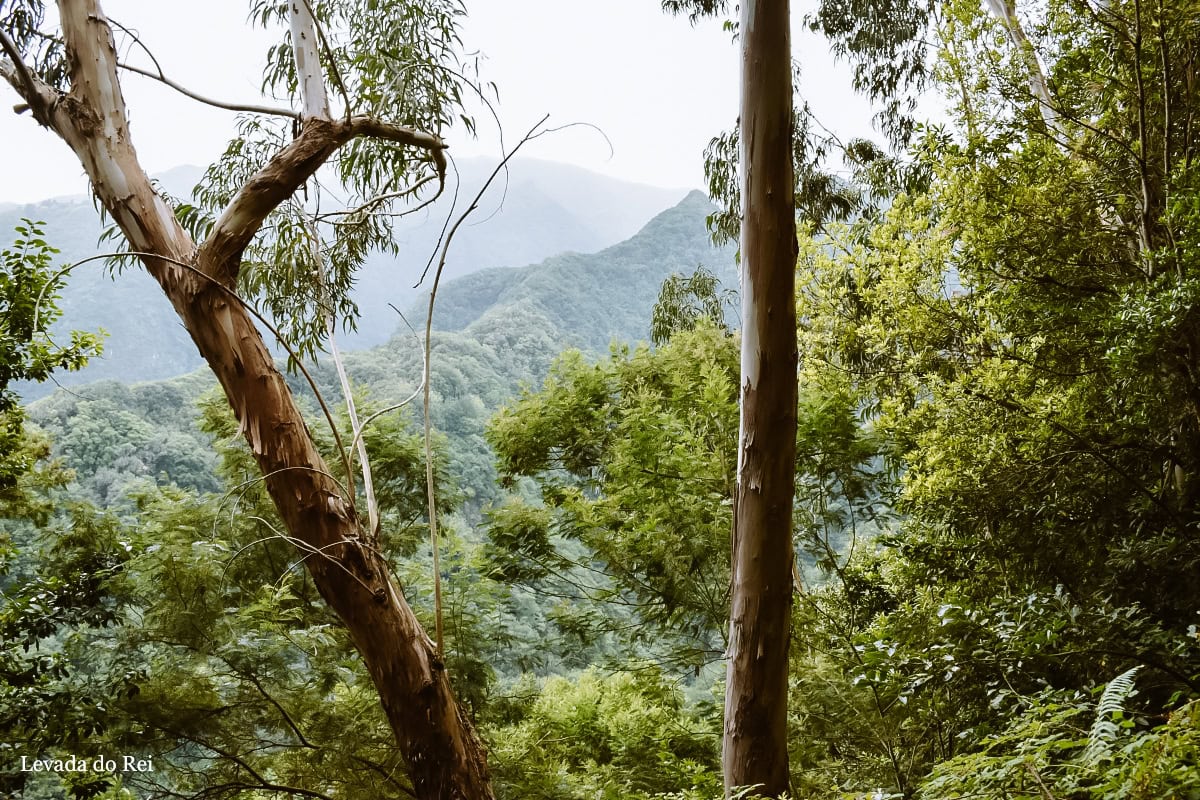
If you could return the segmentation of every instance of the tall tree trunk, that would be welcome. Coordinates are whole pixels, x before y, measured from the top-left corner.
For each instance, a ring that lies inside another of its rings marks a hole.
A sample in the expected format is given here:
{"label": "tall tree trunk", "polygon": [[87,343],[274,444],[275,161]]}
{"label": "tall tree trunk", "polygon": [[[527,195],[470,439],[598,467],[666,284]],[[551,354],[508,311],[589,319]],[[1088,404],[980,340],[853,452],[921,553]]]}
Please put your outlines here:
{"label": "tall tree trunk", "polygon": [[1026,69],[1031,95],[1038,104],[1038,108],[1047,132],[1050,136],[1061,137],[1056,107],[1041,62],[1032,42],[1030,42],[1017,15],[1016,0],[987,0],[986,4],[992,16],[1002,24]]}
{"label": "tall tree trunk", "polygon": [[789,3],[785,0],[743,0],[740,27],[742,47],[742,97],[740,125],[743,215],[741,238],[742,317],[741,404],[737,497],[733,540],[730,639],[723,741],[723,768],[727,796],[734,787],[757,785],[760,793],[776,798],[788,789],[786,730],[791,593],[792,539],[797,393],[797,349],[794,275],[797,255],[792,158],[792,96]]}
{"label": "tall tree trunk", "polygon": [[58,0],[70,70],[70,92],[64,95],[33,77],[22,64],[0,61],[0,73],[22,94],[37,119],[56,131],[79,157],[100,200],[162,288],[222,386],[288,531],[299,543],[315,585],[346,626],[379,693],[381,703],[409,769],[416,796],[425,800],[488,800],[493,799],[485,753],[467,717],[454,698],[444,668],[376,548],[321,457],[288,388],[249,314],[233,293],[243,251],[270,212],[305,182],[338,147],[358,135],[376,136],[427,149],[440,159],[443,145],[437,137],[360,116],[332,121],[320,80],[314,29],[304,0],[296,0],[294,29],[305,35],[295,48],[306,89],[304,122],[301,133],[244,186],[199,247],[177,223],[170,208],[154,191],[131,144],[111,29],[96,0]]}

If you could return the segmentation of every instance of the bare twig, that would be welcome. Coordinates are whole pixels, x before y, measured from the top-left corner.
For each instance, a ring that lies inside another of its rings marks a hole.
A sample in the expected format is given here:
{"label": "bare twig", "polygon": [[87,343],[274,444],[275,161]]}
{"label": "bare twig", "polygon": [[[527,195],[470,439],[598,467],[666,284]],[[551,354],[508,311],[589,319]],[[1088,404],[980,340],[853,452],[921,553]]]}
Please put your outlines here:
{"label": "bare twig", "polygon": [[432,441],[430,382],[432,319],[437,292],[448,254],[449,247],[456,232],[471,213],[476,210],[483,195],[497,176],[524,145],[541,134],[537,132],[550,116],[546,115],[530,129],[511,151],[506,154],[484,183],[467,208],[450,229],[443,244],[431,289],[425,326],[425,357],[423,381],[424,448],[425,452],[428,513],[433,564],[436,647],[439,658],[443,656],[443,629],[440,570]]}
{"label": "bare twig", "polygon": [[279,530],[267,520],[259,516],[251,515],[246,518],[259,523],[272,530],[272,535],[263,537],[253,541],[233,553],[222,571],[222,580],[232,562],[245,551],[258,544],[275,539],[285,541],[307,554],[284,569],[279,578],[279,583],[293,569],[303,563],[312,555],[321,555],[344,571],[369,593],[374,593],[374,589],[343,564],[341,560],[324,552],[329,549],[348,544],[349,540],[341,540],[329,543],[318,548],[300,539]]}
{"label": "bare twig", "polygon": [[1024,765],[1038,786],[1039,792],[1045,800],[1056,800],[1056,798],[1051,792],[1044,782],[1041,775],[1032,762],[1026,761]]}
{"label": "bare twig", "polygon": [[[361,428],[354,401],[352,387],[336,338],[337,319],[333,309],[332,298],[326,296],[327,329],[330,353],[334,363],[351,428],[353,439],[356,443],[360,459],[365,498],[367,503],[368,525],[371,538],[379,535],[379,515],[370,463],[365,446],[359,434]],[[312,243],[313,258],[316,264],[323,294],[327,293],[324,278],[321,244],[315,216],[307,221]],[[353,490],[353,472],[347,476],[347,480]],[[347,469],[352,471],[352,459]]]}
{"label": "bare twig", "polygon": [[248,104],[235,104],[211,99],[194,92],[168,78],[156,56],[134,31],[121,23],[110,18],[108,23],[119,29],[135,43],[153,63],[156,73],[118,61],[117,66],[121,69],[156,80],[189,98],[210,106],[232,111],[255,113],[299,119],[300,113],[291,110]]}
{"label": "bare twig", "polygon": [[437,258],[452,220],[454,212],[458,205],[459,193],[462,188],[462,177],[455,161],[451,160],[451,166],[453,166],[455,178],[455,186],[449,210],[444,221],[428,260],[418,280],[412,287],[417,288],[422,284]]}
{"label": "bare twig", "polygon": [[118,62],[118,68],[147,77],[162,83],[189,98],[206,105],[231,111],[253,113],[297,119],[301,116],[298,112],[286,109],[250,104],[229,103],[205,97],[191,90],[168,78],[160,72],[159,74],[122,62]]}
{"label": "bare twig", "polygon": [[376,419],[388,413],[398,410],[407,405],[423,391],[424,385],[425,368],[427,357],[423,341],[404,315],[393,304],[388,305],[396,312],[415,337],[422,356],[421,381],[411,394],[403,400],[373,413],[364,419],[351,444],[351,457],[352,461],[360,439],[364,434],[367,427]]}
{"label": "bare twig", "polygon": [[[251,478],[229,489],[221,498],[217,505],[216,514],[219,514],[226,499],[237,493],[237,497],[231,510],[231,521],[236,512],[237,508],[245,494],[251,486],[283,472],[292,471],[303,471],[312,472],[324,476],[339,486],[345,496],[353,495],[337,478],[327,471],[308,466],[290,466],[278,469],[268,473]],[[217,519],[215,515],[212,529],[214,538],[216,538]]]}
{"label": "bare twig", "polygon": [[244,672],[238,669],[226,658],[222,658],[234,673],[253,684],[259,692],[280,714],[288,726],[296,736],[301,746],[311,749],[319,749],[317,745],[312,744],[305,736],[297,723],[279,701],[269,693],[258,678],[249,670]]}
{"label": "bare twig", "polygon": [[[373,213],[375,208],[384,203],[403,198],[416,193],[424,186],[436,177],[431,175],[423,178],[413,185],[405,189],[392,192],[385,192],[374,196],[354,208],[338,211],[331,211],[319,216],[319,221],[326,222],[336,225],[343,225],[354,224],[346,221],[331,219],[335,217],[346,217],[364,213]],[[414,208],[395,213],[387,213],[384,215],[395,218],[407,215],[426,207],[440,198],[443,189],[440,185],[437,193]]]}

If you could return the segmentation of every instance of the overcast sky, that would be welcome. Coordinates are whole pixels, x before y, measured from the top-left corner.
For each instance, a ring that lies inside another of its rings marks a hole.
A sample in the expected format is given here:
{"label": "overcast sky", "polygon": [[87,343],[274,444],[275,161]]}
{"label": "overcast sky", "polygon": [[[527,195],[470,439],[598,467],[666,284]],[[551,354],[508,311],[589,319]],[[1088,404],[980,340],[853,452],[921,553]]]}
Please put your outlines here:
{"label": "overcast sky", "polygon": [[[661,13],[659,0],[608,0],[600,4],[578,0],[467,0],[468,16],[462,32],[466,50],[480,52],[482,77],[499,85],[501,118],[510,144],[546,113],[552,126],[584,121],[603,130],[613,149],[591,128],[580,127],[542,138],[522,152],[535,157],[568,162],[612,176],[660,186],[703,188],[702,151],[709,138],[733,125],[737,115],[738,53],[729,36],[714,19],[696,26]],[[103,0],[108,16],[134,29],[153,50],[169,76],[198,93],[228,101],[255,102],[266,50],[278,34],[252,29],[246,22],[247,0]],[[206,165],[220,153],[233,133],[234,114],[201,106],[148,79],[126,73],[124,83],[135,144],[145,167],[153,173],[186,163]],[[29,118],[8,111],[19,99],[5,83],[0,88],[0,201],[25,202],[87,191],[82,170],[65,146]],[[870,134],[870,108],[850,92],[847,67],[835,64],[822,41],[796,25],[793,48],[802,65],[802,90],[824,123],[845,137]],[[459,133],[450,137],[453,154],[497,156],[500,149],[491,127],[480,118],[480,140],[468,141]]]}

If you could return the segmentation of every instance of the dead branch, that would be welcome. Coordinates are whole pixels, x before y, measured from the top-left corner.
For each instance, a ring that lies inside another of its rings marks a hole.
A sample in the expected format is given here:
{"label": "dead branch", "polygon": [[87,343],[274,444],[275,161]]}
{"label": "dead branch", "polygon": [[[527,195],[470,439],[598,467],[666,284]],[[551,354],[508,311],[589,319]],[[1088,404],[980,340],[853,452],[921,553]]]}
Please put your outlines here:
{"label": "dead branch", "polygon": [[13,107],[14,112],[19,114],[31,109],[34,117],[43,127],[53,127],[51,116],[53,107],[59,98],[59,93],[47,84],[34,76],[22,59],[20,53],[15,44],[4,31],[0,29],[0,45],[9,59],[0,59],[0,73],[13,87],[26,102]]}

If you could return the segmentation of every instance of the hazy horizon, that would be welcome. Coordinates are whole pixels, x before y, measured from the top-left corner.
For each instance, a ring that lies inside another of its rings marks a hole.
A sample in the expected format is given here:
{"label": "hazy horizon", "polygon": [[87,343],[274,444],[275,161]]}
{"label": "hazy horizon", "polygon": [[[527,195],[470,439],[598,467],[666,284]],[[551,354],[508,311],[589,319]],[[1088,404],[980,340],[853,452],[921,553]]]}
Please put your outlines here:
{"label": "hazy horizon", "polygon": [[[612,0],[602,13],[586,13],[576,5],[555,0],[515,0],[501,5],[487,0],[468,0],[462,27],[463,61],[478,59],[482,80],[497,83],[504,140],[509,147],[532,125],[548,113],[550,128],[582,122],[524,146],[521,155],[575,165],[615,179],[661,187],[703,188],[703,150],[711,138],[733,127],[738,114],[739,52],[718,19],[692,25],[684,18],[673,18],[647,0]],[[267,47],[275,40],[274,34],[247,25],[243,0],[211,0],[204,4],[174,4],[166,15],[161,3],[148,0],[104,0],[103,7],[111,18],[134,29],[155,53],[167,75],[195,92],[233,102],[263,102],[259,85]],[[233,113],[199,104],[150,79],[127,73],[122,76],[133,139],[143,166],[154,175],[179,164],[212,164],[235,132]],[[28,203],[86,192],[86,181],[75,156],[53,135],[24,115],[0,112],[0,141],[22,157],[0,160],[0,203]],[[796,57],[801,66],[800,91],[826,127],[848,138],[871,134],[869,103],[851,91],[848,66],[836,63],[824,42],[801,22],[809,3],[800,3],[793,31]],[[465,135],[460,126],[446,135],[455,155],[501,158],[499,136],[486,108],[469,108],[478,120],[479,139]],[[134,63],[151,66],[143,54],[125,44],[121,52]],[[5,83],[0,98],[10,106],[18,102],[17,94]],[[220,42],[220,58],[212,58],[212,42]]]}

